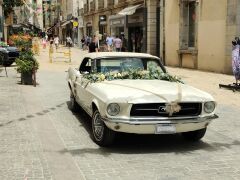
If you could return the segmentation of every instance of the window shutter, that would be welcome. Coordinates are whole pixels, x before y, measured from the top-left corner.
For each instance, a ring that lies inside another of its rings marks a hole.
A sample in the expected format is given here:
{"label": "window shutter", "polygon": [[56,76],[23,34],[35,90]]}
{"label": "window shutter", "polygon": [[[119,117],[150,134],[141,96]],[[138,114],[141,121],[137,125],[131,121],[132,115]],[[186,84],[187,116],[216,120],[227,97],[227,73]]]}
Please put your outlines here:
{"label": "window shutter", "polygon": [[180,49],[188,49],[188,37],[189,31],[188,33],[189,29],[189,23],[188,18],[189,20],[189,15],[188,2],[183,2],[180,7],[181,9],[181,17],[182,21],[180,30]]}

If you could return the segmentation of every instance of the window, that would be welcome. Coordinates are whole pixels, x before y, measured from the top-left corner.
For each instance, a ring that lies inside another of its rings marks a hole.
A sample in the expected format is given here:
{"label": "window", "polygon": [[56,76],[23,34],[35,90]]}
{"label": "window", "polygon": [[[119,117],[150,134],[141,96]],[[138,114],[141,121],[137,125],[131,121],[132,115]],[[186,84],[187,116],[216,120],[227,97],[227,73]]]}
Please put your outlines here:
{"label": "window", "polygon": [[196,1],[192,0],[188,0],[187,2],[186,0],[182,2],[181,7],[181,13],[182,23],[180,33],[180,48],[182,49],[186,49],[190,48],[195,47],[195,43],[196,33],[195,29],[196,25]]}
{"label": "window", "polygon": [[97,66],[97,72],[107,73],[108,72],[113,72],[115,73],[122,72],[134,69],[139,69],[148,71],[148,70],[152,69],[156,69],[160,71],[165,72],[165,70],[158,60],[154,59],[129,57],[119,57],[114,58],[110,58],[102,59],[98,59],[96,64]]}
{"label": "window", "polygon": [[80,68],[79,69],[81,73],[82,73],[86,72],[91,73],[93,64],[94,62],[95,61],[89,58],[85,58],[82,62]]}

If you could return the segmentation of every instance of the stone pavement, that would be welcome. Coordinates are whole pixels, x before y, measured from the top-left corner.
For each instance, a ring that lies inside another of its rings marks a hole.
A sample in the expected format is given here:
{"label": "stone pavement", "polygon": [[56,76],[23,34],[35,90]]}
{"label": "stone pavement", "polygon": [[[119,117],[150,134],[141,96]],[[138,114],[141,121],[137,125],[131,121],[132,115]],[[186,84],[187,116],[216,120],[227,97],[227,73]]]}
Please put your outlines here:
{"label": "stone pavement", "polygon": [[9,77],[5,78],[4,73],[0,73],[0,179],[51,179],[110,180],[117,179],[121,180],[146,179],[162,180],[209,179],[236,180],[240,179],[240,134],[239,101],[240,93],[236,93],[226,90],[218,89],[217,84],[221,82],[231,83],[234,78],[230,76],[175,68],[168,68],[170,72],[181,76],[185,82],[210,92],[218,101],[218,108],[217,113],[220,117],[209,126],[206,136],[198,143],[189,143],[185,141],[178,135],[165,135],[153,136],[120,134],[115,144],[109,148],[102,148],[93,143],[91,138],[89,117],[82,111],[74,115],[68,108],[69,100],[69,92],[66,81],[66,71],[69,66],[78,66],[79,59],[84,52],[73,48],[74,57],[72,63],[58,62],[49,65],[46,50],[38,57],[41,65],[37,75],[39,85],[36,87],[19,85],[19,75],[15,72],[14,67],[8,69]]}

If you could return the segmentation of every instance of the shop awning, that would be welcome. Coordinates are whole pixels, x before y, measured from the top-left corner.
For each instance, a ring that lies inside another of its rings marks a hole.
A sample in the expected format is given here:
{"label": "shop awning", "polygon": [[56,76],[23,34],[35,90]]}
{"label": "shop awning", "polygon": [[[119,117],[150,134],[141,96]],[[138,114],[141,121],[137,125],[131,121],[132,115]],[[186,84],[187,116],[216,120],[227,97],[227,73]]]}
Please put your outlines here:
{"label": "shop awning", "polygon": [[133,15],[136,11],[137,9],[143,6],[143,4],[138,4],[140,5],[131,6],[126,8],[122,10],[117,14],[121,15]]}
{"label": "shop awning", "polygon": [[62,27],[67,25],[67,24],[71,23],[71,20],[69,20],[64,22],[63,22],[62,26],[61,24]]}

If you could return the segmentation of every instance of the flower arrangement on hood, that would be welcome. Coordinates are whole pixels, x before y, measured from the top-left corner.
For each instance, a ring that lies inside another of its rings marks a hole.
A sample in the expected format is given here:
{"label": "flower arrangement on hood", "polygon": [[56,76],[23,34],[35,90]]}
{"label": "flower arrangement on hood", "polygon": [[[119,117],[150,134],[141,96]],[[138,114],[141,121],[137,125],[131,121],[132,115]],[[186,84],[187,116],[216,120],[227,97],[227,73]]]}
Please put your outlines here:
{"label": "flower arrangement on hood", "polygon": [[163,80],[172,82],[176,82],[183,83],[179,77],[170,75],[171,74],[165,73],[157,69],[151,68],[150,67],[148,71],[140,69],[129,69],[126,71],[114,73],[115,72],[99,73],[92,73],[83,75],[83,77],[89,80],[91,84],[92,83],[101,82],[106,80],[109,81],[120,79],[134,79],[153,80]]}

